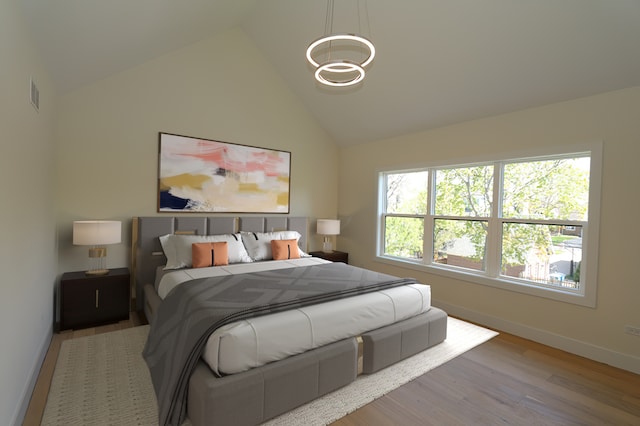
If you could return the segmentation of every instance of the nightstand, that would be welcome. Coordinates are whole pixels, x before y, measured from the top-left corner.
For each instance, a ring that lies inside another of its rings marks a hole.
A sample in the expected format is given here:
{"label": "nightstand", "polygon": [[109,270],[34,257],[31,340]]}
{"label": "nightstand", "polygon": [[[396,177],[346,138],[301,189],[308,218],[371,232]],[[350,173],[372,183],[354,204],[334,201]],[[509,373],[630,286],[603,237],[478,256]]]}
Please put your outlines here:
{"label": "nightstand", "polygon": [[130,277],[128,268],[110,269],[108,274],[102,275],[87,275],[84,271],[64,273],[61,278],[60,287],[60,330],[83,328],[128,319],[130,307]]}
{"label": "nightstand", "polygon": [[308,253],[312,256],[335,262],[340,262],[348,264],[348,252],[335,251],[328,253],[321,251],[315,251]]}

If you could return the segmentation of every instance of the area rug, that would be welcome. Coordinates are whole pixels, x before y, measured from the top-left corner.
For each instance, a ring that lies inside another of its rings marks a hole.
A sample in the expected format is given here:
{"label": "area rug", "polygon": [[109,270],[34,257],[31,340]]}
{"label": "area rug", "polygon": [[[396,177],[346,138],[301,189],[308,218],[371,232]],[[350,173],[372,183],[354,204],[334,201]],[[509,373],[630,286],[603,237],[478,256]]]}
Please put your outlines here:
{"label": "area rug", "polygon": [[[149,374],[141,354],[148,332],[148,325],[124,330],[69,340],[62,343],[41,425],[45,426],[100,425],[131,425],[148,426],[157,425],[157,412],[156,401]],[[453,318],[448,318],[447,340],[440,344],[372,375],[363,375],[347,386],[268,422],[268,426],[326,425],[342,417],[472,348],[494,337],[496,332]],[[190,426],[188,420],[183,426]]]}

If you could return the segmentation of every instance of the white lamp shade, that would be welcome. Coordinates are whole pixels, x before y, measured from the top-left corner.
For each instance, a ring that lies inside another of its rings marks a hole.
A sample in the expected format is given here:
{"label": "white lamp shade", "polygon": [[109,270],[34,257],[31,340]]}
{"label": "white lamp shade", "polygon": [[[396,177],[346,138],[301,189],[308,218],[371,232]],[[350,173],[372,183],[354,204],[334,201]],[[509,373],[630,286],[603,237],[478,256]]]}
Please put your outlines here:
{"label": "white lamp shade", "polygon": [[317,219],[317,234],[322,235],[340,235],[340,220],[324,219]]}
{"label": "white lamp shade", "polygon": [[94,246],[112,244],[117,244],[121,242],[121,221],[74,221],[73,226],[73,245],[92,245]]}

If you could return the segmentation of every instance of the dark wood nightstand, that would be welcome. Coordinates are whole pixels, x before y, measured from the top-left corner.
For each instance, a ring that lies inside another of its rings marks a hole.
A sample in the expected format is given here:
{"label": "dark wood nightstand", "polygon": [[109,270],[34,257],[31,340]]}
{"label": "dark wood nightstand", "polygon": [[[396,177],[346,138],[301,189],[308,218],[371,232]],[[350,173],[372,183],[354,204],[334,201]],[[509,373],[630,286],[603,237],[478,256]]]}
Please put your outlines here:
{"label": "dark wood nightstand", "polygon": [[308,253],[312,256],[335,262],[340,262],[348,264],[348,252],[335,251],[328,253],[321,251],[315,251]]}
{"label": "dark wood nightstand", "polygon": [[130,302],[130,277],[128,268],[119,268],[117,269],[110,269],[108,274],[102,275],[86,275],[84,271],[64,273],[61,278],[60,287],[60,330],[84,328],[106,323],[115,322],[129,318]]}

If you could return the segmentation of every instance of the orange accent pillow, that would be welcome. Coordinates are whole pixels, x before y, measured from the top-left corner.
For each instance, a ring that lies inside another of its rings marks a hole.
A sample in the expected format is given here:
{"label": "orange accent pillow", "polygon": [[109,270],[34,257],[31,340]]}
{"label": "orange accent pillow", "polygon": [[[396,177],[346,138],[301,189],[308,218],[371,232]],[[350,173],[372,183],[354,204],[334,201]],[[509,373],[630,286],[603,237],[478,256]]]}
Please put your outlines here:
{"label": "orange accent pillow", "polygon": [[272,255],[274,260],[278,260],[295,259],[300,258],[300,254],[298,249],[297,240],[295,239],[291,239],[289,240],[271,240]]}
{"label": "orange accent pillow", "polygon": [[228,244],[225,240],[224,242],[216,242],[196,243],[192,244],[192,262],[193,268],[197,268],[228,265]]}

